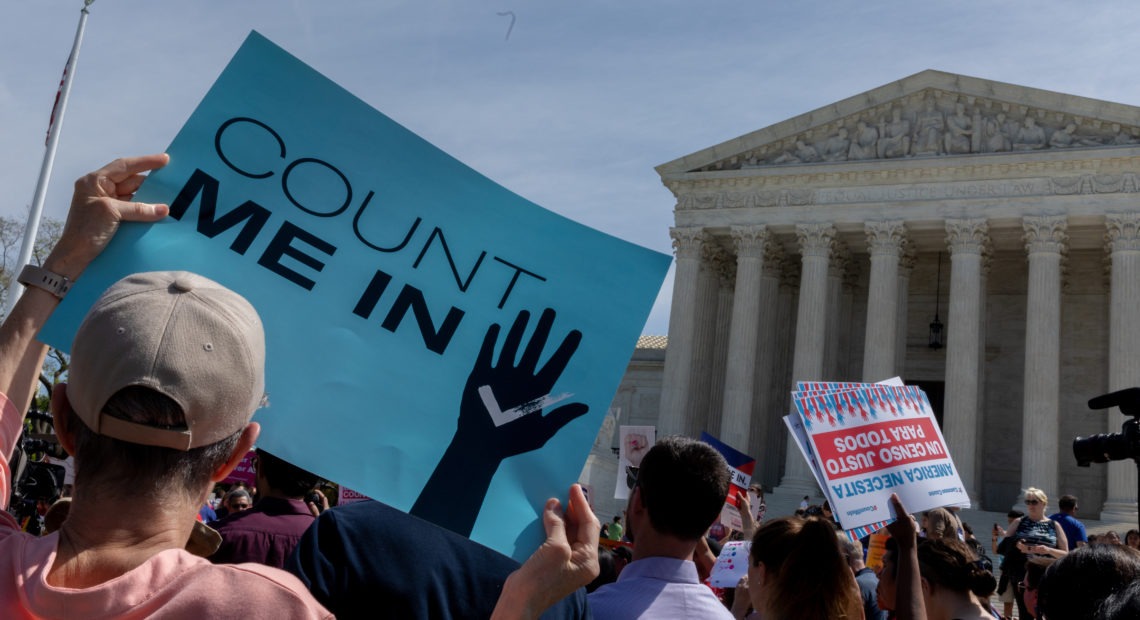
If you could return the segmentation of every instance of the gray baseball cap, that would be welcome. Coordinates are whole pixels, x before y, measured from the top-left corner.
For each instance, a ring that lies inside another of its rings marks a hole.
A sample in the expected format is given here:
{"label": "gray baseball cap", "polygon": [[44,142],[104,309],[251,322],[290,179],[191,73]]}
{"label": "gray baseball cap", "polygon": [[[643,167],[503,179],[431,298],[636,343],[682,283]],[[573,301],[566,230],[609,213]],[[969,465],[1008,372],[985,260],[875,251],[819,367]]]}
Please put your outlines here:
{"label": "gray baseball cap", "polygon": [[[144,272],[123,278],[106,290],[91,308],[79,328],[72,347],[67,394],[74,411],[93,432],[132,443],[186,450],[215,443],[244,428],[265,399],[265,337],[257,311],[240,295],[207,278],[187,272]],[[143,386],[165,395],[181,406],[186,422],[185,428],[172,429],[123,420],[103,413],[104,406],[115,393],[128,386]]]}

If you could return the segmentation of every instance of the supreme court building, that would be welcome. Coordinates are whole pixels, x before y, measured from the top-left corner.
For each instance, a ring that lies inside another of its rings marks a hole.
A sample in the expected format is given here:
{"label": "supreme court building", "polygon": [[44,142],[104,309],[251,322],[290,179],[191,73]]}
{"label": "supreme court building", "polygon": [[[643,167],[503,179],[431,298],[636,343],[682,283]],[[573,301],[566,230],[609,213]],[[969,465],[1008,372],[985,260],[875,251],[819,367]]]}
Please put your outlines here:
{"label": "supreme court building", "polygon": [[[1017,502],[1020,488],[1040,487],[1054,499],[1067,492],[1078,495],[1088,517],[1136,519],[1136,465],[1131,461],[1079,468],[1071,450],[1074,436],[1120,431],[1125,418],[1117,411],[1090,411],[1088,398],[1140,384],[1140,108],[936,71],[923,72],[660,165],[656,170],[676,198],[673,238],[676,272],[667,345],[658,384],[628,374],[614,406],[626,408],[621,424],[656,423],[659,434],[708,432],[759,457],[757,479],[768,487],[802,496],[816,490],[801,454],[789,444],[783,422],[795,380],[876,381],[897,375],[927,390],[960,474],[977,508],[1002,512]],[[657,392],[637,401],[638,388]]]}

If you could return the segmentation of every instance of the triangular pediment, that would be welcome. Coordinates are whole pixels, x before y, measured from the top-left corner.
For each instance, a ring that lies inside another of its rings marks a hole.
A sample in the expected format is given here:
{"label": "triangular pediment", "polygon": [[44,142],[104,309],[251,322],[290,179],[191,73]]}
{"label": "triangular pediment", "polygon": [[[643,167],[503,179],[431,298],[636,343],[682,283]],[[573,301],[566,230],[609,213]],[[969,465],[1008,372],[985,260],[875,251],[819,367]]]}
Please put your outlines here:
{"label": "triangular pediment", "polygon": [[663,178],[690,173],[792,166],[810,166],[840,162],[853,163],[927,157],[953,157],[985,154],[1115,147],[1140,144],[1140,108],[1131,106],[933,70],[927,70],[658,166],[657,171]]}

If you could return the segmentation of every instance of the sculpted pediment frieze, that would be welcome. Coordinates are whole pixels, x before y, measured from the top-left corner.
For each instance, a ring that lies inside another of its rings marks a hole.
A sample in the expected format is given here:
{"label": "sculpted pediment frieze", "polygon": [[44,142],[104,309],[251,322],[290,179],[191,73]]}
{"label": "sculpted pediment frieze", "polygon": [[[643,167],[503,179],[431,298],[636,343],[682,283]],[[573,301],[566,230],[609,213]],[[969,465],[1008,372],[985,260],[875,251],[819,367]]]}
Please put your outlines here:
{"label": "sculpted pediment frieze", "polygon": [[1140,108],[935,71],[926,71],[657,167],[662,175],[789,166],[1006,153],[1054,151],[1140,145]]}

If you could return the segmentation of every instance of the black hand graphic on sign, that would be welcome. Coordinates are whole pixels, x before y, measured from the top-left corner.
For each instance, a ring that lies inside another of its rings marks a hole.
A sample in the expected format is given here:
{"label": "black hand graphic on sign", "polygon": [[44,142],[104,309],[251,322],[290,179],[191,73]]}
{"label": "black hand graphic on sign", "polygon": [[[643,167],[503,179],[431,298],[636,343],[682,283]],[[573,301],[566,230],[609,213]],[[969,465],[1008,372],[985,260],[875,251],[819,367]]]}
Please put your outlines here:
{"label": "black hand graphic on sign", "polygon": [[[490,451],[502,459],[540,448],[566,424],[587,412],[588,407],[581,403],[566,404],[542,415],[541,399],[548,396],[580,343],[581,333],[575,329],[569,333],[545,365],[539,370],[538,362],[549,336],[556,313],[548,308],[543,312],[533,335],[517,365],[515,361],[529,317],[528,311],[520,312],[506,337],[496,365],[491,362],[500,327],[494,324],[489,328],[482,347],[464,389],[457,435],[481,451]],[[488,408],[489,404],[505,411],[521,407],[526,411],[528,403],[534,411],[496,427]],[[486,396],[494,400],[488,404]]]}
{"label": "black hand graphic on sign", "polygon": [[543,415],[542,409],[560,396],[550,393],[578,347],[582,336],[578,330],[572,330],[563,340],[547,362],[540,369],[539,361],[550,335],[556,313],[552,308],[542,313],[533,335],[516,362],[530,314],[521,310],[508,333],[496,364],[493,354],[501,328],[497,323],[490,326],[463,390],[457,430],[447,450],[412,508],[411,513],[464,535],[469,535],[493,477],[502,459],[539,449],[570,421],[587,413],[589,407],[582,403],[564,404]]}

